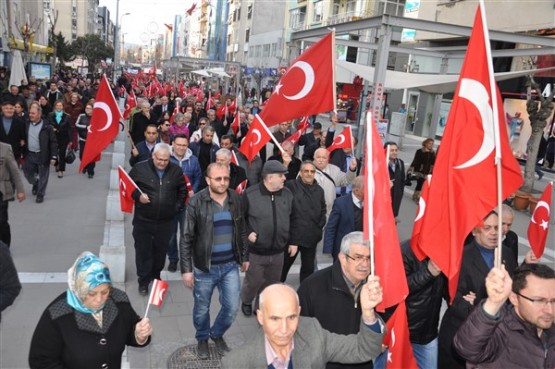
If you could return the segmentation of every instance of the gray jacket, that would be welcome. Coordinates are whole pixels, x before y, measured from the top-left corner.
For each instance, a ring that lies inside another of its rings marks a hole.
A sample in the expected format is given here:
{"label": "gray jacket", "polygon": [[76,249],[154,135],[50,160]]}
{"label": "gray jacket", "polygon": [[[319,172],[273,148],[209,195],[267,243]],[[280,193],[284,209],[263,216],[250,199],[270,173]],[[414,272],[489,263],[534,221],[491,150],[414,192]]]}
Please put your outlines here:
{"label": "gray jacket", "polygon": [[288,245],[290,237],[290,220],[292,216],[293,204],[293,196],[290,190],[284,187],[283,189],[275,192],[270,192],[262,182],[252,187],[249,187],[243,195],[244,208],[246,225],[248,236],[252,231],[258,235],[256,241],[253,245],[249,240],[249,253],[260,255],[274,255],[283,252]]}
{"label": "gray jacket", "polygon": [[[212,200],[207,187],[192,197],[186,208],[186,213],[184,223],[184,231],[180,241],[180,267],[182,273],[193,272],[193,264],[197,268],[205,272],[209,272],[211,264],[211,258],[214,232]],[[239,195],[234,191],[228,190],[227,202],[233,219],[233,231],[232,250],[236,261],[240,264],[245,261],[248,261],[247,248],[247,239],[245,231],[243,215]]]}
{"label": "gray jacket", "polygon": [[[294,337],[294,350],[292,354],[293,369],[318,369],[325,368],[327,361],[339,362],[347,364],[352,363],[366,362],[371,360],[381,353],[381,347],[385,333],[376,333],[368,328],[361,323],[359,334],[343,335],[335,334],[323,329],[315,318],[300,317],[298,327]],[[226,354],[222,360],[222,369],[259,369],[268,367],[265,351],[265,336],[263,330],[259,329],[255,334],[254,339],[247,344]]]}
{"label": "gray jacket", "polygon": [[[25,192],[23,182],[20,173],[18,169],[17,162],[15,158],[10,144],[0,142],[0,192],[2,195],[2,201],[14,200],[14,193]],[[13,191],[15,186],[15,192]]]}

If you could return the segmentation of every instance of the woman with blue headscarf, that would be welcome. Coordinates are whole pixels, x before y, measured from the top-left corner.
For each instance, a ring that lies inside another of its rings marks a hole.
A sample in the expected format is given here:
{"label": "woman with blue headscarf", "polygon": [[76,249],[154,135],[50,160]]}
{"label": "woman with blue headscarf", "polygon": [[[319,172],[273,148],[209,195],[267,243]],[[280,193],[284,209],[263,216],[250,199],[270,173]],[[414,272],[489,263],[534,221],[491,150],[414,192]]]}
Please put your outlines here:
{"label": "woman with blue headscarf", "polygon": [[141,319],[133,309],[125,292],[112,287],[108,266],[92,253],[84,252],[77,259],[74,264],[68,271],[68,289],[54,300],[46,309],[40,319],[32,338],[29,357],[30,368],[77,368],[81,369],[92,368],[120,368],[122,354],[126,345],[143,347],[149,344],[152,329],[148,318]]}

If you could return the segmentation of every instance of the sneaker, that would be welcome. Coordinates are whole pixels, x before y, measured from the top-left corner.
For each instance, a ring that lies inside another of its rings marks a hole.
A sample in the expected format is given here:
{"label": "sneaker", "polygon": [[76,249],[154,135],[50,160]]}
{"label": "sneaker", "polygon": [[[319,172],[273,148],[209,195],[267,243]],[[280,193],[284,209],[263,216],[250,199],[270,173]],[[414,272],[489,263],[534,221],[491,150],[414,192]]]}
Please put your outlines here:
{"label": "sneaker", "polygon": [[224,356],[226,353],[231,351],[229,347],[227,345],[223,337],[214,338],[213,336],[212,340],[215,342],[216,350],[220,356]]}
{"label": "sneaker", "polygon": [[36,203],[42,203],[44,201],[44,197],[41,195],[37,195],[36,199]]}
{"label": "sneaker", "polygon": [[538,175],[539,179],[538,177],[538,180],[542,180],[542,179],[544,175],[543,171],[542,173],[541,171]]}
{"label": "sneaker", "polygon": [[33,195],[37,195],[38,189],[38,180],[35,180],[35,181],[32,186],[32,193]]}
{"label": "sneaker", "polygon": [[242,303],[241,307],[241,311],[242,311],[244,315],[248,317],[252,315],[252,306],[253,305],[249,304]]}
{"label": "sneaker", "polygon": [[139,294],[143,296],[147,296],[149,292],[148,289],[148,285],[139,285],[138,290]]}
{"label": "sneaker", "polygon": [[204,341],[199,341],[197,345],[197,357],[200,359],[208,359],[210,355],[209,352],[208,341],[206,340],[202,340]]}
{"label": "sneaker", "polygon": [[169,272],[173,272],[172,273],[177,271],[177,261],[170,261],[170,262],[167,269]]}

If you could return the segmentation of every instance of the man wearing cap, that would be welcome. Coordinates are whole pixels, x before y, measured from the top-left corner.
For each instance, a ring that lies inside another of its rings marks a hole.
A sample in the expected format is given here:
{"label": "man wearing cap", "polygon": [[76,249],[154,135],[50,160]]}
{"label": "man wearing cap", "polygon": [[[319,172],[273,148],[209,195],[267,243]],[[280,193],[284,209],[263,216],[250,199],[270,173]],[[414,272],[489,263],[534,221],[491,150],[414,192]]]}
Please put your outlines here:
{"label": "man wearing cap", "polygon": [[284,188],[285,176],[287,169],[280,162],[273,160],[265,163],[262,172],[263,181],[247,189],[243,196],[246,231],[248,238],[248,247],[250,266],[247,271],[241,291],[242,311],[245,316],[252,316],[252,302],[262,289],[271,284],[279,282],[284,260],[284,252],[286,251],[293,255],[297,252],[297,247],[289,244],[290,234],[290,219],[292,215],[293,201],[293,196],[289,189]]}
{"label": "man wearing cap", "polygon": [[2,102],[2,111],[0,117],[0,141],[11,145],[14,156],[17,162],[20,159],[25,141],[25,122],[15,115],[14,105],[10,99],[4,99]]}

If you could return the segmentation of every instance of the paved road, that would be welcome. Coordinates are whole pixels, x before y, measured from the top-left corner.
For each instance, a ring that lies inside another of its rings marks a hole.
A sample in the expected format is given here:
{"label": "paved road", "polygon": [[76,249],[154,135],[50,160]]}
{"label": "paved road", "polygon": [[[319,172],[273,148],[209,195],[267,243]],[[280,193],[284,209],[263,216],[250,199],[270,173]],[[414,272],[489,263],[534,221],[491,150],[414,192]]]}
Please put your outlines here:
{"label": "paved road", "polygon": [[[23,286],[23,290],[13,306],[4,311],[0,333],[0,368],[26,368],[30,339],[40,315],[49,302],[66,289],[66,271],[80,253],[86,249],[97,254],[104,238],[106,198],[109,190],[109,168],[111,156],[110,147],[97,167],[97,175],[92,180],[77,173],[77,162],[69,167],[65,177],[59,180],[53,171],[43,204],[35,204],[30,185],[26,185],[28,199],[22,203],[10,203],[10,212],[13,242],[11,249]],[[168,357],[180,347],[195,343],[191,314],[193,301],[191,292],[183,286],[178,273],[164,273],[163,278],[170,281],[170,287],[163,308],[153,307],[149,314],[155,331],[152,344],[144,350],[129,348],[123,366],[134,368],[165,368]],[[126,282],[118,287],[126,290],[136,311],[142,316],[146,308],[146,299],[138,294],[134,263],[134,253],[131,232],[131,216],[126,216]],[[257,327],[256,319],[243,317],[241,312],[226,336],[231,347],[237,347],[243,344]],[[412,190],[406,187],[398,228],[401,240],[410,237],[416,206],[410,197]],[[399,157],[409,164],[422,139],[418,137],[406,137]],[[530,214],[517,211],[513,229],[521,236],[525,236]],[[555,258],[553,247],[554,242],[550,240],[550,248],[546,253],[545,261],[553,265]],[[289,280],[294,287],[298,287],[298,264]],[[553,174],[547,174],[535,188],[543,188],[549,179],[554,180]],[[329,264],[329,258],[319,255],[319,263],[321,267]],[[521,247],[521,255],[525,253],[527,247]],[[554,240],[553,229],[548,239]],[[213,301],[217,307],[217,293]]]}

